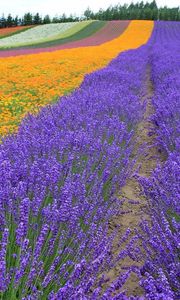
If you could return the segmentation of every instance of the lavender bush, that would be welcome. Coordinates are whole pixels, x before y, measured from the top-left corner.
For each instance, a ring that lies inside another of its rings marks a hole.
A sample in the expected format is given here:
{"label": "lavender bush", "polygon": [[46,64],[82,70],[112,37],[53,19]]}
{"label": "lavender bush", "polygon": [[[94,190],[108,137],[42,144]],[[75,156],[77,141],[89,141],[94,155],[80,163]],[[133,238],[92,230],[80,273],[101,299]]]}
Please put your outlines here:
{"label": "lavender bush", "polygon": [[[133,163],[131,156],[133,147],[132,138],[137,125],[143,115],[143,107],[140,101],[147,60],[147,51],[145,46],[137,50],[125,52],[117,58],[107,67],[90,75],[86,76],[81,86],[70,96],[64,97],[56,104],[43,109],[38,116],[28,116],[21,125],[17,135],[6,138],[0,146],[0,270],[0,299],[55,299],[95,299],[99,297],[100,289],[103,277],[96,286],[98,276],[113,263],[110,250],[114,235],[108,237],[107,232],[109,219],[119,210],[120,202],[117,198],[117,193],[124,183]],[[116,289],[120,287],[128,276],[127,273],[116,281]],[[101,299],[109,299],[113,289],[111,287]],[[122,299],[124,294],[119,294]]]}
{"label": "lavender bush", "polygon": [[146,262],[142,270],[143,278],[141,283],[145,290],[147,299],[180,299],[180,217],[180,191],[179,187],[180,177],[180,103],[180,52],[179,54],[180,43],[177,38],[180,33],[180,23],[164,22],[156,23],[154,35],[154,45],[152,48],[150,57],[152,66],[152,79],[155,90],[153,100],[155,111],[152,119],[156,126],[157,144],[161,152],[164,161],[153,173],[151,179],[141,179],[145,194],[150,201],[152,226],[151,228],[144,222],[141,227],[146,234],[144,237],[146,253]]}

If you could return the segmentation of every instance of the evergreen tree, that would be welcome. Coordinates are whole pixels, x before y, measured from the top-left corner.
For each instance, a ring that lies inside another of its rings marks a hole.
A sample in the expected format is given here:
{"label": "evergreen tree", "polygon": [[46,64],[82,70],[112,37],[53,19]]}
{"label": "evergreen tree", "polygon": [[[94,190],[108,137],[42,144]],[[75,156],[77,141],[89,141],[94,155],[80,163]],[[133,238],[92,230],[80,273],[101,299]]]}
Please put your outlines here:
{"label": "evergreen tree", "polygon": [[3,28],[7,27],[7,24],[4,14],[3,14],[0,20],[0,27]]}
{"label": "evergreen tree", "polygon": [[7,27],[12,27],[13,25],[13,19],[11,15],[12,14],[9,14],[6,21]]}
{"label": "evergreen tree", "polygon": [[93,13],[90,9],[89,7],[85,10],[84,15],[86,19],[86,20],[90,20],[92,17]]}
{"label": "evergreen tree", "polygon": [[63,13],[63,15],[61,17],[61,22],[66,22],[67,18],[65,13]]}
{"label": "evergreen tree", "polygon": [[48,15],[46,15],[43,19],[43,24],[50,24],[51,22],[50,16]]}
{"label": "evergreen tree", "polygon": [[14,26],[18,26],[19,24],[19,20],[17,15],[13,20],[13,24]]}
{"label": "evergreen tree", "polygon": [[39,14],[40,13],[36,13],[33,17],[33,24],[37,25],[42,23],[42,19]]}
{"label": "evergreen tree", "polygon": [[59,23],[60,21],[59,17],[56,15],[54,18],[53,16],[52,23]]}
{"label": "evergreen tree", "polygon": [[23,18],[23,22],[22,20],[23,24],[24,25],[26,26],[27,25],[32,25],[33,23],[33,18],[31,13],[29,12],[25,14]]}

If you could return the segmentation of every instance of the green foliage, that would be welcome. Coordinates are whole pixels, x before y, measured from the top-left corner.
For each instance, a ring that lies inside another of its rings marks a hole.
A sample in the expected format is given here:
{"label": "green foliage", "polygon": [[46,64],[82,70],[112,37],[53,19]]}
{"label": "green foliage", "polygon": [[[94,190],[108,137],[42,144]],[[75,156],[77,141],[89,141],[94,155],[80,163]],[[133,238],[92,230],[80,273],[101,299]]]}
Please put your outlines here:
{"label": "green foliage", "polygon": [[136,19],[143,20],[165,20],[180,21],[180,7],[169,8],[166,6],[162,7],[158,7],[155,0],[151,2],[143,2],[143,1],[136,3],[132,3],[129,5],[126,4],[122,5],[119,4],[114,6],[109,7],[105,10],[101,8],[98,12],[94,12],[88,7],[84,12],[83,16],[78,17],[71,15],[67,16],[63,13],[62,15],[57,15],[51,19],[49,15],[45,15],[43,20],[37,12],[34,16],[29,12],[25,13],[23,17],[19,19],[17,15],[14,19],[10,13],[5,19],[4,13],[0,19],[0,28],[11,27],[21,25],[46,24],[53,23],[70,22],[74,22],[84,20],[84,19],[89,20],[132,20]]}
{"label": "green foliage", "polygon": [[25,14],[23,18],[22,25],[32,25],[33,23],[33,18],[32,14],[28,12],[28,13]]}
{"label": "green foliage", "polygon": [[46,15],[43,19],[43,24],[50,24],[51,22],[50,16],[48,15]]}
{"label": "green foliage", "polygon": [[42,19],[39,14],[40,13],[36,13],[36,14],[33,18],[33,24],[38,25],[38,24],[42,24]]}
{"label": "green foliage", "polygon": [[[108,20],[132,20],[136,19],[145,20],[172,20],[176,21],[180,20],[180,9],[179,7],[175,8],[168,8],[167,6],[159,8],[158,8],[155,0],[151,1],[153,2],[147,2],[145,3],[142,1],[136,4],[132,3],[129,5],[126,4],[122,5],[117,5],[108,7],[106,10],[101,9],[96,13],[94,13],[88,9],[88,13],[91,17],[91,19]],[[84,15],[86,16],[85,12]]]}

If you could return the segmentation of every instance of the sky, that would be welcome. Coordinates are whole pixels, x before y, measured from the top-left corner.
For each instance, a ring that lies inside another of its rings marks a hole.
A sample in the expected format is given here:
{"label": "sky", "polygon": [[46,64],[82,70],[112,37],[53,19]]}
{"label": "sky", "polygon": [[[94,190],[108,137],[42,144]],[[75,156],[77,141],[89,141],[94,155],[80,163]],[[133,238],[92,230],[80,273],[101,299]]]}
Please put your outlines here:
{"label": "sky", "polygon": [[[126,3],[129,4],[132,2],[140,2],[135,0],[134,1],[130,0],[7,0],[9,1],[4,0],[0,0],[0,17],[4,13],[6,17],[10,12],[13,16],[17,15],[22,16],[26,12],[30,12],[34,13],[39,12],[43,16],[49,14],[51,17],[57,15],[62,15],[62,13],[66,13],[67,15],[71,14],[79,16],[82,15],[86,8],[89,7],[94,11],[98,11],[101,8],[106,8],[112,5],[118,4],[122,4]],[[179,0],[156,0],[158,6],[178,7],[180,4]]]}

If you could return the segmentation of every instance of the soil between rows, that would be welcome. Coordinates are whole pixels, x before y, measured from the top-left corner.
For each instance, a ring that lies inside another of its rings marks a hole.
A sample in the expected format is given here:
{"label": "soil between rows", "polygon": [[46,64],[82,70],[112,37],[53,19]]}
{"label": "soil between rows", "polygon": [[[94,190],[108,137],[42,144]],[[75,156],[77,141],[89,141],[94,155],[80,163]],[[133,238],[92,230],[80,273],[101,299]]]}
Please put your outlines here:
{"label": "soil between rows", "polygon": [[[109,227],[109,232],[112,233],[119,225],[119,230],[114,243],[112,252],[114,257],[118,255],[120,251],[128,247],[128,244],[132,237],[136,236],[136,229],[138,231],[140,220],[145,219],[150,221],[147,213],[148,209],[148,203],[142,192],[140,185],[137,178],[141,176],[148,178],[151,174],[160,159],[159,154],[155,141],[156,135],[151,132],[155,132],[154,125],[151,120],[151,116],[153,115],[153,106],[151,100],[154,92],[151,77],[151,68],[148,64],[146,72],[145,85],[145,94],[142,98],[142,102],[146,102],[146,107],[143,119],[138,126],[134,137],[135,143],[133,156],[137,157],[137,159],[131,176],[127,181],[125,186],[123,187],[119,196],[124,201],[120,209],[121,210],[119,216],[115,216],[110,222]],[[108,287],[111,282],[115,281],[120,275],[122,273],[126,272],[126,269],[131,266],[135,266],[139,267],[143,265],[143,260],[136,262],[129,257],[125,257],[124,259],[119,261],[117,265],[107,272],[105,275],[109,280],[107,283]],[[128,290],[127,295],[142,296],[144,290],[140,287],[138,275],[134,272],[132,272],[126,283],[123,286],[123,290]],[[132,231],[128,239],[121,245],[119,245],[119,240],[128,228]],[[141,242],[140,240],[135,242],[141,249],[142,247]],[[133,200],[137,203],[133,205],[131,200]],[[137,176],[133,176],[135,171]]]}

